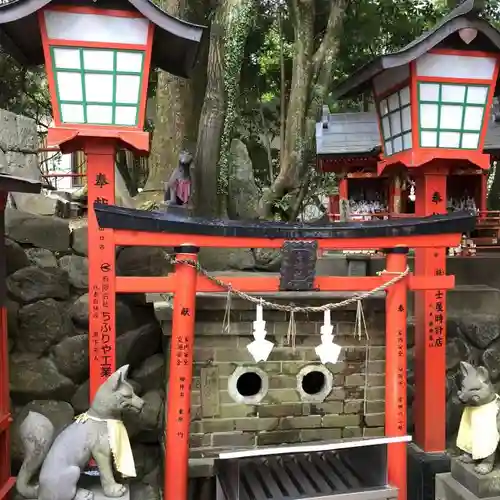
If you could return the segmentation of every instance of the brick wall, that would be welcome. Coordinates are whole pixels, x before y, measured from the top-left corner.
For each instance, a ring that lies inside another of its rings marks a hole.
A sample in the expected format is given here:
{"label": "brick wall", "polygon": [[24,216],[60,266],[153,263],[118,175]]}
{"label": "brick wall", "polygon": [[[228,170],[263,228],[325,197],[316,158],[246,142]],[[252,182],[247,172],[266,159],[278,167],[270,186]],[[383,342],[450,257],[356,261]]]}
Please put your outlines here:
{"label": "brick wall", "polygon": [[[267,322],[267,338],[276,345],[267,362],[255,364],[245,346],[253,340],[251,333],[255,312],[251,304],[233,301],[231,313],[231,333],[222,333],[225,302],[217,299],[199,299],[197,305],[194,377],[192,392],[191,450],[194,457],[200,449],[304,442],[349,437],[383,435],[384,417],[384,301],[378,299],[363,302],[370,337],[366,396],[365,385],[366,339],[359,340],[353,336],[355,307],[332,313],[332,321],[338,325],[338,341],[343,347],[340,363],[325,366],[331,373],[332,388],[322,401],[315,400],[315,395],[305,397],[298,390],[297,376],[301,370],[310,365],[322,366],[313,349],[320,343],[320,327],[323,322],[323,314],[296,315],[297,333],[295,350],[287,344],[288,318],[284,312],[264,310],[264,318]],[[267,377],[268,390],[259,404],[235,402],[230,389],[230,376],[240,367],[251,369],[258,367]],[[164,335],[170,336],[171,326],[169,320],[163,323]]]}

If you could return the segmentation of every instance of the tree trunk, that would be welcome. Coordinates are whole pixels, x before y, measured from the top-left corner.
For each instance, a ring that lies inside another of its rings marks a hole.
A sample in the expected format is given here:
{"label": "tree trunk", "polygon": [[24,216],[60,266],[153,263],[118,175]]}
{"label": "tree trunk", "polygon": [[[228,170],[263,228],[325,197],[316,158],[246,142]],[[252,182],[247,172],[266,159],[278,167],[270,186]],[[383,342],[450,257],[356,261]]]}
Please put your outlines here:
{"label": "tree trunk", "polygon": [[233,135],[239,91],[241,65],[243,61],[245,45],[253,13],[253,0],[221,0],[216,8],[211,30],[211,39],[208,60],[206,93],[200,120],[194,170],[196,176],[194,200],[196,213],[205,215],[226,215],[226,210],[229,179],[229,152]]}
{"label": "tree trunk", "polygon": [[[312,147],[314,143],[315,125],[319,111],[328,93],[334,61],[338,48],[338,39],[347,0],[332,0],[327,28],[318,49],[314,52],[314,40],[315,2],[311,0],[288,0],[288,6],[294,25],[294,57],[291,90],[286,117],[285,138],[280,161],[280,171],[269,189],[265,190],[259,204],[259,213],[262,218],[271,218],[273,205],[288,192],[298,189],[298,198],[306,193],[301,188],[301,180],[306,176]],[[292,212],[296,211],[301,201],[297,199]]]}
{"label": "tree trunk", "polygon": [[224,14],[224,0],[222,0],[216,10],[211,26],[210,44],[209,48],[207,70],[207,82],[205,95],[198,128],[198,136],[194,166],[194,204],[196,214],[206,216],[217,216],[219,211],[217,192],[217,168],[220,152],[221,137],[224,123],[225,99],[223,74]]}
{"label": "tree trunk", "polygon": [[[144,198],[157,201],[163,198],[164,182],[168,180],[173,170],[178,165],[178,158],[181,150],[186,149],[193,153],[195,149],[198,125],[206,82],[206,73],[207,49],[202,43],[198,63],[190,79],[183,79],[159,70],[156,94],[156,109],[154,121],[154,130],[152,139],[151,154],[149,158],[149,174],[144,190]],[[204,23],[207,8],[203,0],[163,0],[163,8],[170,14],[182,19],[186,19],[193,22]]]}

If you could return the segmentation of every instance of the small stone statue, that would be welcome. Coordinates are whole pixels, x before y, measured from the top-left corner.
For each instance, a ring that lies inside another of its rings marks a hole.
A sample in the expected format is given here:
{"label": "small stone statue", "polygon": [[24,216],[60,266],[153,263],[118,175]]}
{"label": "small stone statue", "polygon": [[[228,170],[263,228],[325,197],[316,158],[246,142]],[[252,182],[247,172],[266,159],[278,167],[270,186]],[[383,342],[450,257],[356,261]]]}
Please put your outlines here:
{"label": "small stone statue", "polygon": [[474,470],[479,474],[486,475],[493,470],[496,452],[500,439],[499,427],[500,423],[500,401],[490,380],[488,370],[481,366],[477,368],[465,362],[460,362],[460,369],[462,377],[461,387],[458,393],[458,398],[465,406],[463,412],[456,443],[457,447],[464,452],[459,458],[461,462],[475,464]]}
{"label": "small stone statue", "polygon": [[170,205],[183,206],[187,205],[189,201],[191,192],[191,184],[190,169],[193,158],[191,154],[186,151],[182,151],[179,156],[179,163],[175,170],[171,174],[169,181],[165,183],[165,202]]}
{"label": "small stone statue", "polygon": [[[31,411],[20,426],[20,435],[24,450],[24,460],[17,478],[16,489],[21,496],[28,499],[49,500],[93,500],[93,492],[76,487],[82,473],[92,456],[98,466],[103,491],[106,496],[115,498],[123,496],[126,492],[126,487],[116,482],[113,473],[113,461],[117,470],[125,477],[135,477],[135,466],[126,430],[121,420],[122,411],[140,412],[145,402],[135,394],[132,387],[126,380],[128,365],[119,369],[104,382],[97,392],[90,408],[87,412],[79,416],[54,439],[54,426],[45,416]],[[41,466],[38,484],[31,483]]]}

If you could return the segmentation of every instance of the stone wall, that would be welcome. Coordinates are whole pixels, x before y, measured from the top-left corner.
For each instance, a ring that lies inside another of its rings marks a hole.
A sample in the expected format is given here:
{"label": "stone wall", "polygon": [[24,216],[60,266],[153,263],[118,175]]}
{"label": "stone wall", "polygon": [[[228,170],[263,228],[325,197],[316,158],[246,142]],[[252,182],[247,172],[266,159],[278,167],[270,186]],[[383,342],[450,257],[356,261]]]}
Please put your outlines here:
{"label": "stone wall", "polygon": [[[6,215],[6,241],[10,367],[10,393],[14,419],[12,437],[12,460],[14,472],[18,470],[22,456],[17,430],[30,409],[44,413],[59,430],[72,421],[73,417],[87,409],[89,397],[88,322],[88,273],[86,225],[71,229],[67,221],[53,217],[38,216],[7,208]],[[142,499],[146,491],[155,491],[160,483],[160,451],[159,440],[163,419],[164,393],[163,388],[164,372],[161,333],[151,305],[145,303],[143,296],[120,296],[117,302],[117,365],[130,364],[132,369],[130,375],[137,392],[145,399],[146,405],[140,416],[128,418],[127,422],[138,472],[138,481],[133,487],[133,493]],[[117,267],[124,274],[134,272],[133,265],[141,259],[132,248],[117,254]]]}
{"label": "stone wall", "polygon": [[[297,315],[296,349],[287,344],[288,318],[283,312],[265,310],[268,337],[276,345],[267,362],[255,364],[245,346],[253,340],[251,333],[255,310],[250,303],[232,300],[230,333],[223,333],[225,300],[199,298],[197,302],[196,321],[194,381],[192,395],[191,457],[197,457],[211,450],[236,446],[273,445],[350,437],[384,435],[384,360],[385,356],[384,301],[377,299],[366,301],[364,305],[370,339],[368,350],[365,338],[359,340],[353,336],[355,311],[352,307],[335,312],[332,319],[337,325],[339,342],[343,347],[340,363],[321,365],[313,349],[320,343],[319,329],[323,322],[322,314]],[[157,315],[163,318],[162,327],[167,339],[171,331],[170,310],[166,309]],[[294,298],[287,300],[302,304],[303,300]],[[368,371],[364,372],[368,353]]]}

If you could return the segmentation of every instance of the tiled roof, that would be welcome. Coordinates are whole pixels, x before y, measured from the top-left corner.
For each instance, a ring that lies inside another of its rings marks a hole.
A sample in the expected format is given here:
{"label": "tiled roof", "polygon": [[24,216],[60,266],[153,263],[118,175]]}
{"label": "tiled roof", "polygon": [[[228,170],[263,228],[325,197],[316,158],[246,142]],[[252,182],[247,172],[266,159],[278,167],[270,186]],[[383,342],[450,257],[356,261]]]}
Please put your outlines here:
{"label": "tiled roof", "polygon": [[[380,136],[375,112],[359,112],[357,113],[335,113],[328,116],[328,125],[325,129],[322,122],[316,123],[316,149],[317,155],[350,155],[373,154],[377,152],[380,147]],[[484,148],[485,152],[500,151],[500,122],[490,121]]]}

